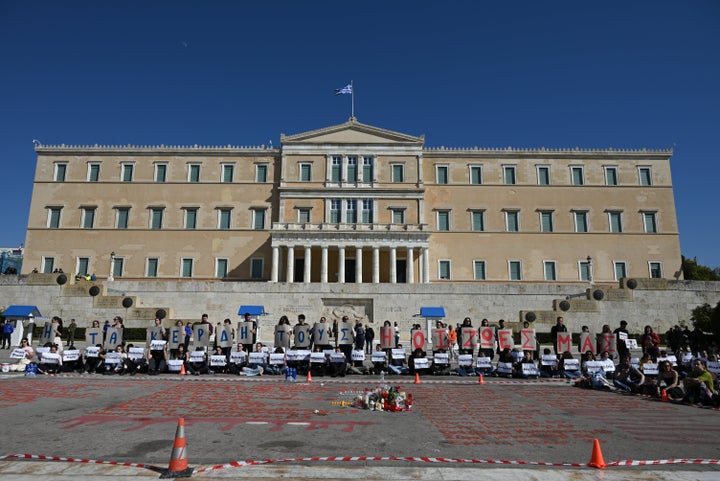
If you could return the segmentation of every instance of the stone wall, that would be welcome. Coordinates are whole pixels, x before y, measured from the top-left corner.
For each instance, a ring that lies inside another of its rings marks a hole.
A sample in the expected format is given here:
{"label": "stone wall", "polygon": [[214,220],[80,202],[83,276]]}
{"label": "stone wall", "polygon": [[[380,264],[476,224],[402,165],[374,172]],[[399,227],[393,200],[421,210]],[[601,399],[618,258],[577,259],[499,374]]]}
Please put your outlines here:
{"label": "stone wall", "polygon": [[[536,316],[535,327],[539,332],[548,332],[556,317],[562,314],[570,330],[577,333],[583,324],[598,333],[605,322],[614,329],[621,319],[628,320],[630,331],[639,333],[646,323],[662,333],[673,325],[689,320],[693,308],[706,302],[714,306],[720,299],[720,282],[676,281],[650,282],[638,278],[635,290],[623,284],[590,286],[586,283],[549,284],[545,283],[515,283],[357,284],[247,283],[212,281],[117,280],[110,282],[67,281],[64,285],[57,284],[57,275],[0,276],[0,308],[13,304],[36,305],[44,316],[58,315],[65,319],[76,318],[80,326],[87,326],[93,318],[103,321],[117,315],[125,317],[127,327],[139,327],[149,325],[160,308],[168,314],[164,324],[169,325],[177,319],[198,321],[202,313],[208,313],[212,322],[220,322],[226,317],[236,322],[240,319],[238,311],[240,305],[263,305],[268,315],[260,317],[261,339],[266,341],[272,339],[272,327],[283,313],[294,323],[298,314],[304,313],[311,324],[324,314],[329,320],[346,315],[363,319],[376,325],[388,320],[399,323],[403,339],[408,338],[410,325],[414,323],[427,324],[419,315],[421,306],[444,306],[447,322],[458,323],[468,315],[477,327],[483,317],[494,323],[502,318],[516,326],[530,311]],[[96,296],[90,296],[90,288],[96,285]]]}

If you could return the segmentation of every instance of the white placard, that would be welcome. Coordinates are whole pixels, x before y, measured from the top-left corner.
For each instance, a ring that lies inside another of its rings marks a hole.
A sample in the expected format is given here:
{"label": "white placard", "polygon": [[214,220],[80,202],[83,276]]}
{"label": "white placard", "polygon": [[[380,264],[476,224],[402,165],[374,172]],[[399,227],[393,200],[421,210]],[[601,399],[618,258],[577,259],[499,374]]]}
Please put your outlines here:
{"label": "white placard", "polygon": [[554,355],[551,354],[547,355],[542,355],[541,360],[541,365],[545,366],[549,366],[556,367],[558,363],[557,357]]}
{"label": "white placard", "polygon": [[204,351],[191,351],[189,357],[189,361],[192,362],[196,363],[200,363],[204,362],[204,355],[205,355]]}
{"label": "white placard", "polygon": [[476,363],[476,367],[485,369],[492,368],[491,360],[489,357],[481,356],[477,358]]}
{"label": "white placard", "polygon": [[424,369],[429,368],[430,364],[428,359],[426,358],[414,358],[413,361],[415,369]]}
{"label": "white placard", "polygon": [[630,363],[631,366],[637,369],[641,368],[640,367],[640,359],[638,358],[631,358]]}
{"label": "white placard", "polygon": [[264,363],[265,359],[266,358],[265,353],[259,352],[251,352],[249,355],[249,363],[254,364],[260,364]]}
{"label": "white placard", "polygon": [[636,339],[631,339],[629,338],[625,340],[626,346],[629,349],[636,349],[638,348],[637,341]]}
{"label": "white placard", "polygon": [[280,366],[285,364],[285,354],[283,353],[271,353],[270,356],[269,360],[269,364],[277,366],[280,365]]}
{"label": "white placard", "polygon": [[347,361],[346,357],[345,357],[344,353],[340,352],[335,352],[331,354],[330,358],[330,362],[335,363],[342,363]]}
{"label": "white placard", "polygon": [[404,360],[406,357],[406,353],[404,349],[392,349],[391,352],[391,358],[394,360]]}
{"label": "white placard", "polygon": [[113,365],[122,363],[121,362],[121,357],[119,352],[115,351],[111,351],[106,354],[105,363],[108,364],[113,364]]}
{"label": "white placard", "polygon": [[22,359],[26,357],[26,352],[24,349],[20,348],[14,348],[10,356],[11,359]]}
{"label": "white placard", "polygon": [[231,351],[230,356],[230,363],[241,364],[247,361],[247,352],[245,351]]}
{"label": "white placard", "polygon": [[470,354],[462,354],[458,356],[458,365],[461,366],[472,366],[473,360],[473,356]]}
{"label": "white placard", "polygon": [[643,374],[648,375],[658,375],[659,373],[659,367],[657,363],[647,363],[642,366]]}
{"label": "white placard", "polygon": [[658,363],[666,361],[670,361],[673,366],[677,366],[677,359],[675,355],[668,355],[670,356],[662,357],[658,357],[657,359]]}
{"label": "white placard", "polygon": [[619,330],[618,335],[619,340],[627,341],[628,339],[628,333],[620,331]]}
{"label": "white placard", "polygon": [[182,360],[176,359],[178,360],[167,360],[167,364],[169,372],[180,372],[183,364]]}
{"label": "white placard", "polygon": [[167,341],[163,340],[160,340],[156,339],[151,342],[150,347],[151,350],[164,350]]}
{"label": "white placard", "polygon": [[564,360],[563,361],[563,369],[566,371],[576,371],[580,370],[580,367],[579,360],[575,359],[566,359]]}
{"label": "white placard", "polygon": [[600,361],[603,365],[603,369],[606,373],[610,373],[615,372],[615,366],[614,362],[610,359],[605,359],[607,360]]}
{"label": "white placard", "polygon": [[387,357],[386,352],[382,351],[373,351],[372,354],[371,359],[373,363],[379,363],[386,362]]}
{"label": "white placard", "polygon": [[45,352],[47,353],[42,353],[41,362],[47,364],[59,364],[60,360],[60,355],[61,354],[57,353]]}
{"label": "white placard", "polygon": [[720,374],[720,362],[718,361],[708,361],[707,364],[707,370],[712,373],[716,374]]}
{"label": "white placard", "polygon": [[593,373],[601,371],[604,371],[604,363],[600,361],[587,361],[583,364],[585,368],[585,370],[589,373]]}
{"label": "white placard", "polygon": [[223,355],[211,355],[210,362],[210,366],[225,366],[226,364],[226,357]]}
{"label": "white placard", "polygon": [[80,351],[78,350],[64,350],[62,358],[63,358],[63,362],[69,362],[78,360],[80,356]]}
{"label": "white placard", "polygon": [[310,362],[313,363],[325,363],[326,358],[324,353],[322,352],[312,352],[310,358]]}
{"label": "white placard", "polygon": [[99,350],[101,349],[95,346],[90,346],[86,348],[86,357],[91,358],[95,358],[99,357]]}
{"label": "white placard", "polygon": [[531,363],[523,362],[522,364],[521,362],[522,374],[525,376],[539,376],[539,373],[537,365],[533,362]]}
{"label": "white placard", "polygon": [[[35,351],[38,358],[40,359],[44,353],[49,353],[50,351],[50,347],[37,347]],[[96,347],[95,349],[100,349]]]}
{"label": "white placard", "polygon": [[361,350],[353,350],[351,353],[351,357],[352,361],[364,361],[365,359],[365,352]]}
{"label": "white placard", "polygon": [[311,352],[309,350],[301,349],[303,350],[297,349],[299,350],[289,350],[286,354],[288,360],[293,361],[297,361],[297,362],[309,360]]}
{"label": "white placard", "polygon": [[685,366],[691,366],[691,364],[694,358],[692,354],[688,353],[682,355],[682,364]]}
{"label": "white placard", "polygon": [[135,361],[139,360],[144,358],[144,349],[139,347],[132,347],[128,349],[128,358]]}
{"label": "white placard", "polygon": [[449,364],[449,354],[447,353],[434,353],[433,358],[434,364],[441,365],[445,365]]}
{"label": "white placard", "polygon": [[512,374],[513,370],[513,364],[508,362],[498,362],[497,367],[497,372],[500,374]]}

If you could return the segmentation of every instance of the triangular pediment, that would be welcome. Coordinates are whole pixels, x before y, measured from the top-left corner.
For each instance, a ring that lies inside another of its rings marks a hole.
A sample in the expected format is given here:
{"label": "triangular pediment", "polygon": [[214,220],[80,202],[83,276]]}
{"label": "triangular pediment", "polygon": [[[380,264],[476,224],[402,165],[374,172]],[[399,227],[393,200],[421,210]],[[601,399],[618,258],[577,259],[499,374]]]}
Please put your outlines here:
{"label": "triangular pediment", "polygon": [[346,144],[365,145],[369,144],[400,145],[409,145],[422,146],[424,142],[424,135],[417,137],[376,127],[361,123],[351,118],[349,121],[342,124],[289,136],[281,135],[281,141],[283,145],[298,144]]}

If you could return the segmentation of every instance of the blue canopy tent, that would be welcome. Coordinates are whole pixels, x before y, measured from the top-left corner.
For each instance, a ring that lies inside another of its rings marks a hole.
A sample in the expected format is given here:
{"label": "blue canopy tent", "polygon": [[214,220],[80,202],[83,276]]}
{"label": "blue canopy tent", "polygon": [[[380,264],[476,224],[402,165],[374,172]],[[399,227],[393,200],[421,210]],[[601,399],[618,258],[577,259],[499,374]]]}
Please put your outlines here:
{"label": "blue canopy tent", "polygon": [[15,346],[19,345],[21,337],[27,337],[30,342],[32,342],[32,331],[25,335],[25,330],[28,326],[30,319],[32,319],[33,323],[38,320],[42,319],[41,314],[37,306],[19,305],[11,305],[2,312],[2,316],[11,321],[15,321],[14,326],[15,329],[11,336],[11,344]]}
{"label": "blue canopy tent", "polygon": [[243,316],[247,313],[253,317],[257,317],[261,315],[265,315],[267,314],[264,310],[264,306],[260,305],[241,305],[238,311],[238,315]]}
{"label": "blue canopy tent", "polygon": [[446,317],[444,307],[420,307],[420,317],[426,318],[426,336],[429,345],[432,341],[431,330],[433,327],[432,322]]}
{"label": "blue canopy tent", "polygon": [[14,319],[26,319],[30,317],[40,317],[41,314],[37,306],[18,305],[10,305],[2,314],[5,318]]}

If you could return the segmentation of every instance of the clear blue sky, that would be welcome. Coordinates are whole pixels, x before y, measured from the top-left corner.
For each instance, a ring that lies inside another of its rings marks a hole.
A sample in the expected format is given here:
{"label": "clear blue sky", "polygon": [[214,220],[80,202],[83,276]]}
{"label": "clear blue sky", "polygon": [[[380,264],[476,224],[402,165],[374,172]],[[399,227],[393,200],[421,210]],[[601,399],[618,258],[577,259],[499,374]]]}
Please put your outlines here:
{"label": "clear blue sky", "polygon": [[0,161],[3,183],[0,246],[15,246],[24,242],[35,164],[32,138],[47,144],[159,144],[242,145],[279,144],[279,136],[342,123],[349,117],[349,97],[332,94],[352,79],[356,88],[356,115],[361,122],[414,135],[425,134],[427,146],[489,147],[674,148],[672,167],[683,254],[712,267],[720,266],[718,206],[720,119],[720,2],[715,0],[671,1],[388,1],[51,1],[0,0]]}

